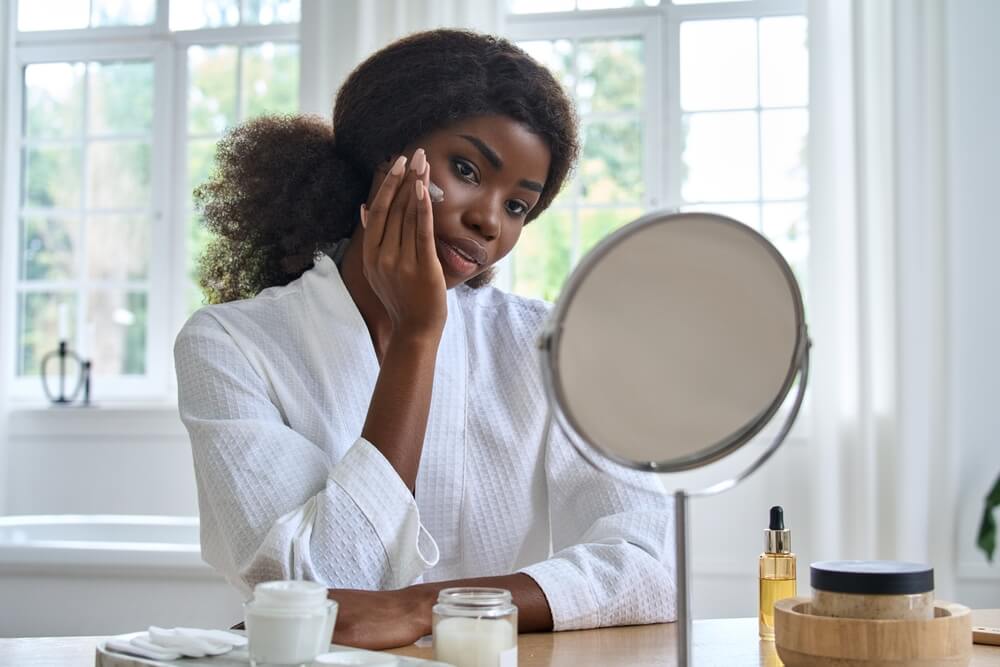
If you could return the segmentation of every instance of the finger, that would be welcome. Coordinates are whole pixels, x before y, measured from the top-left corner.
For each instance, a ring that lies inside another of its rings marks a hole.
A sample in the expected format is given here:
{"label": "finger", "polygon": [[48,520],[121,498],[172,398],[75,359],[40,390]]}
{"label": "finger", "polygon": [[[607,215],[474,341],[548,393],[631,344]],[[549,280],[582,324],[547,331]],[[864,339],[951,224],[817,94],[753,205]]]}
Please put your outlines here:
{"label": "finger", "polygon": [[401,155],[396,160],[378,189],[367,212],[367,224],[365,230],[364,246],[366,255],[371,258],[382,242],[385,228],[386,218],[391,203],[404,177],[406,169],[406,157]]}
{"label": "finger", "polygon": [[400,239],[401,256],[404,261],[410,262],[413,266],[417,266],[417,245],[413,230],[417,225],[417,207],[420,203],[420,197],[424,195],[418,189],[424,184],[419,177],[414,177],[411,187],[413,194],[406,206],[406,211],[403,212],[403,219],[400,231],[402,235]]}
{"label": "finger", "polygon": [[415,235],[417,261],[422,265],[436,265],[440,270],[440,262],[437,256],[434,237],[433,216],[433,209],[431,199],[427,188],[430,170],[429,166],[425,171],[424,178],[421,182],[421,187],[423,191],[423,197],[418,199],[416,210],[416,223],[414,231]]}
{"label": "finger", "polygon": [[415,197],[414,182],[418,176],[418,169],[422,175],[425,169],[426,161],[423,149],[418,148],[409,162],[409,169],[391,205],[386,224],[386,229],[383,239],[383,244],[388,243],[392,238],[396,249],[401,251],[403,244],[403,235],[405,215],[410,203]]}

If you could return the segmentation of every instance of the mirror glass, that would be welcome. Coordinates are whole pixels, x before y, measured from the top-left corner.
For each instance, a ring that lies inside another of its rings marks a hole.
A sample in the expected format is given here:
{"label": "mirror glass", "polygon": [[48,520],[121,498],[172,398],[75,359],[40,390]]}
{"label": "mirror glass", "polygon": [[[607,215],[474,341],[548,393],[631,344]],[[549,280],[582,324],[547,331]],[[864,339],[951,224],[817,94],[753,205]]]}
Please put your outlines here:
{"label": "mirror glass", "polygon": [[670,472],[692,469],[726,456],[756,434],[773,416],[793,385],[805,344],[802,299],[791,270],[776,249],[761,234],[732,219],[704,212],[648,215],[608,237],[586,257],[567,282],[551,319],[545,370],[550,391],[565,429],[605,456],[630,467]]}

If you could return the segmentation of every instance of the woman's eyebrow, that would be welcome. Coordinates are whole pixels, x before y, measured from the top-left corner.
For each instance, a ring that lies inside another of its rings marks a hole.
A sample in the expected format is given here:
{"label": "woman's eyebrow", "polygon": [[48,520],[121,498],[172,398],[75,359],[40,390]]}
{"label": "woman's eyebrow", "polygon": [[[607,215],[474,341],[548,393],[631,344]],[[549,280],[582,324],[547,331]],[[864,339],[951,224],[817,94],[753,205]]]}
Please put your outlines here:
{"label": "woman's eyebrow", "polygon": [[[497,153],[487,144],[477,137],[472,135],[460,134],[458,136],[464,139],[476,147],[486,160],[497,170],[502,170],[503,166],[503,162]],[[518,183],[527,189],[541,193],[543,190],[543,184],[529,180],[523,180]]]}

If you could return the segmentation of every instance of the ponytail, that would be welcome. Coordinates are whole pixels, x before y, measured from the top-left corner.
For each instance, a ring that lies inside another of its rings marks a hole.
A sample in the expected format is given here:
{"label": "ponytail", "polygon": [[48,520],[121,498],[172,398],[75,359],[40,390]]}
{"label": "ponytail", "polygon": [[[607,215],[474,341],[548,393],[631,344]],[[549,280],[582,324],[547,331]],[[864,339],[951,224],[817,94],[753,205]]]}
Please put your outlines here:
{"label": "ponytail", "polygon": [[265,287],[290,283],[313,265],[315,254],[325,247],[351,234],[358,221],[358,208],[367,196],[372,175],[338,152],[332,127],[319,116],[262,116],[233,128],[218,144],[215,170],[210,179],[195,190],[195,203],[213,237],[199,261],[199,282],[209,304],[253,297]]}

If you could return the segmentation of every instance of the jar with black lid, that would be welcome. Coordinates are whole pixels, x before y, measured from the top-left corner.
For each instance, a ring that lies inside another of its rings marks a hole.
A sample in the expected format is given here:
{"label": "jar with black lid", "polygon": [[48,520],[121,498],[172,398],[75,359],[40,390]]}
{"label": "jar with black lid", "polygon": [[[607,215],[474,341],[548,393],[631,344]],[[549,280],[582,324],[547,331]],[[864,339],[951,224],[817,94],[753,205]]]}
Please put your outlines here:
{"label": "jar with black lid", "polygon": [[811,610],[814,615],[849,618],[874,619],[930,619],[934,617],[933,569],[926,564],[892,561],[855,561],[826,561],[814,563],[810,566],[810,578],[813,595]]}

